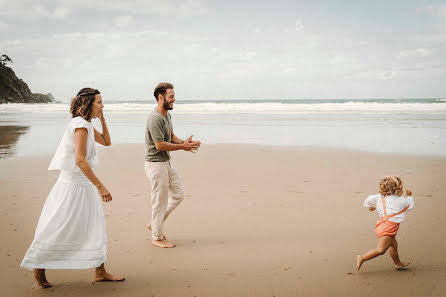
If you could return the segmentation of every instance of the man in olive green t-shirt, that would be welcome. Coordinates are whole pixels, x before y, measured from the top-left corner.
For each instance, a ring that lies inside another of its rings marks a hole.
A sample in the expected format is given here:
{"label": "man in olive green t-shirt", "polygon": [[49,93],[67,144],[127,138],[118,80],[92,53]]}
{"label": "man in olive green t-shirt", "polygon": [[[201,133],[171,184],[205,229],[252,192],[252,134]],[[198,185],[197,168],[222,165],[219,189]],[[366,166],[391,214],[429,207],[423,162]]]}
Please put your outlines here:
{"label": "man in olive green t-shirt", "polygon": [[159,83],[154,91],[154,95],[157,101],[157,106],[149,115],[147,121],[145,135],[146,150],[145,163],[145,172],[151,184],[152,217],[151,222],[146,226],[152,231],[152,244],[159,247],[166,248],[172,248],[176,245],[167,241],[163,233],[163,223],[169,215],[181,202],[184,198],[183,188],[181,178],[177,170],[170,161],[170,151],[181,150],[195,152],[201,145],[201,141],[193,141],[191,136],[185,140],[180,139],[174,134],[171,117],[168,111],[173,109],[173,104],[175,100],[175,94],[173,85],[169,83]]}

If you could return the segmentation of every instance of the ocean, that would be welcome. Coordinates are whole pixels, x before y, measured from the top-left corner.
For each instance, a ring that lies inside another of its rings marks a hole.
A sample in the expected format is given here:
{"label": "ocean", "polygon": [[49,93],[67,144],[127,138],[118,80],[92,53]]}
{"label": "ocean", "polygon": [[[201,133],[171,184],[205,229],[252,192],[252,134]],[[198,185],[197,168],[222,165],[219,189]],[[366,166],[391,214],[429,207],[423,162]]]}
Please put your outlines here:
{"label": "ocean", "polygon": [[[202,145],[223,143],[252,144],[273,146],[318,147],[327,147],[370,152],[446,156],[446,99],[372,99],[364,100],[306,99],[284,100],[184,100],[177,99],[171,112],[175,134],[183,139],[193,134],[195,139],[202,140]],[[23,156],[53,154],[71,117],[69,111],[69,102],[44,104],[0,104],[0,159],[8,159]],[[104,99],[104,112],[109,128],[113,144],[134,143],[144,143],[145,124],[148,113],[155,108],[155,101],[126,101],[122,100],[108,101]],[[100,130],[100,123],[96,118],[93,122],[96,128]]]}

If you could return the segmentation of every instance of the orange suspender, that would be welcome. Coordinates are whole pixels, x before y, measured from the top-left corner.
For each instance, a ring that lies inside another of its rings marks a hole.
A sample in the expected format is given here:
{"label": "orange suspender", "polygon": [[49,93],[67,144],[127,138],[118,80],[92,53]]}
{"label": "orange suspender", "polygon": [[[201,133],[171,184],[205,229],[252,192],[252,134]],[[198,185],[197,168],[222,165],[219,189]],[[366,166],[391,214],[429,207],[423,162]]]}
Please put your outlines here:
{"label": "orange suspender", "polygon": [[402,213],[407,210],[410,206],[410,204],[402,210],[397,213],[393,214],[389,216],[387,216],[385,204],[385,196],[383,196],[382,200],[384,213],[387,218],[387,219],[393,217]]}

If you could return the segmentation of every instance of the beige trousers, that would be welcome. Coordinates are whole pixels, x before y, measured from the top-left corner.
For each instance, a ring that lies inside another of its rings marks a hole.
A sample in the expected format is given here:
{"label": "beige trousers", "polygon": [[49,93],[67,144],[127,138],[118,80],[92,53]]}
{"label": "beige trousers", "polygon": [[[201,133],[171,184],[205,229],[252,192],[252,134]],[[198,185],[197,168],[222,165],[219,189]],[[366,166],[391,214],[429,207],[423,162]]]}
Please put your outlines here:
{"label": "beige trousers", "polygon": [[152,215],[151,223],[152,227],[152,237],[156,240],[163,240],[163,224],[169,215],[181,202],[184,198],[183,186],[181,178],[176,168],[172,165],[170,161],[158,162],[153,162],[145,161],[145,172],[151,184],[151,193]]}

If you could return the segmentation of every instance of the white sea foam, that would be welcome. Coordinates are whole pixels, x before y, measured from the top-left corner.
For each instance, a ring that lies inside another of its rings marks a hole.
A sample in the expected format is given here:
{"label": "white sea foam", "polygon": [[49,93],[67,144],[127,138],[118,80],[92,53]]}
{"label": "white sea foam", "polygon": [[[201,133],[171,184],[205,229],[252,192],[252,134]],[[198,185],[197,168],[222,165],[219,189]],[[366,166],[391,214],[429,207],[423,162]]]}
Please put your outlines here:
{"label": "white sea foam", "polygon": [[[174,113],[201,114],[229,114],[233,113],[254,114],[300,114],[323,113],[333,114],[344,113],[412,113],[446,114],[446,102],[430,103],[389,103],[367,102],[324,103],[310,104],[300,104],[278,103],[271,102],[263,103],[218,103],[206,102],[208,103],[180,104],[175,104],[174,109]],[[69,103],[59,103],[55,104],[0,104],[0,113],[63,113],[69,112]],[[104,112],[121,113],[146,113],[155,108],[155,104],[127,103],[106,103]]]}

